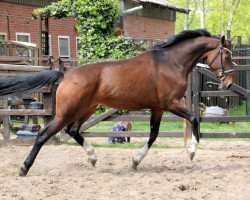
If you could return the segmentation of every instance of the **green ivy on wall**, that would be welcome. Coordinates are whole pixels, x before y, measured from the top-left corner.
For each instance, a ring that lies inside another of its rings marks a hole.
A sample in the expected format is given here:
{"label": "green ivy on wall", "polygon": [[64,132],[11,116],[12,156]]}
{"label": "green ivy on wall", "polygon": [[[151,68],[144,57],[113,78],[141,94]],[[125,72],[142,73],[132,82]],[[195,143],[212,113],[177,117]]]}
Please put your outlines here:
{"label": "green ivy on wall", "polygon": [[126,58],[131,57],[139,53],[136,47],[134,40],[123,36],[114,36],[119,30],[119,22],[122,16],[122,14],[119,8],[118,0],[63,0],[52,4],[44,8],[35,9],[34,14],[40,14],[44,17],[53,17],[59,19],[65,17],[74,17],[76,20],[76,28],[79,33],[80,37],[79,46],[80,44],[79,57],[81,59],[107,59]]}

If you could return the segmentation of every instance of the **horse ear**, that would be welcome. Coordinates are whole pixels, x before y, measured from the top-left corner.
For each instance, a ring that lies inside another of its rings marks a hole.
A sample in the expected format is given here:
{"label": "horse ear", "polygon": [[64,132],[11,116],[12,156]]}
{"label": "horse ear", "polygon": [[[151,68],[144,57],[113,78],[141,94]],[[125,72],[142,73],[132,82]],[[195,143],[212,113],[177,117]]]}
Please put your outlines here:
{"label": "horse ear", "polygon": [[224,34],[221,38],[221,43],[223,47],[225,44],[225,36]]}

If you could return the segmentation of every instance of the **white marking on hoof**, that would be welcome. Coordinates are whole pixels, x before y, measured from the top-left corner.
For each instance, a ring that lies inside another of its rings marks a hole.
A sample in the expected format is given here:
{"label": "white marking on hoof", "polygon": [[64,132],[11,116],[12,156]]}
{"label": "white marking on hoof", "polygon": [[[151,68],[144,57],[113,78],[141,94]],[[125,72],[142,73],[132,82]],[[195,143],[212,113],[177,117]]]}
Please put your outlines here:
{"label": "white marking on hoof", "polygon": [[190,148],[187,148],[187,152],[190,159],[192,161],[195,155],[198,144],[198,143],[194,135],[192,133],[192,144]]}
{"label": "white marking on hoof", "polygon": [[137,156],[133,158],[133,167],[135,170],[145,156],[147,155],[148,151],[149,147],[148,149],[148,144],[145,144],[141,150],[140,150],[138,155]]}
{"label": "white marking on hoof", "polygon": [[84,140],[83,147],[87,153],[88,156],[88,160],[92,165],[94,167],[97,161],[97,156],[96,158],[95,152],[93,146],[89,144],[86,140]]}

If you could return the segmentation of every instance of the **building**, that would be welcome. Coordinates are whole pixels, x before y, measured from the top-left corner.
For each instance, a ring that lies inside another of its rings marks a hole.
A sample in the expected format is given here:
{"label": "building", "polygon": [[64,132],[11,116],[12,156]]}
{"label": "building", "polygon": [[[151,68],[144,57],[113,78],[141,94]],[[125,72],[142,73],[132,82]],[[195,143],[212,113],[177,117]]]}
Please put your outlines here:
{"label": "building", "polygon": [[[33,10],[40,7],[43,7],[56,0],[42,0],[44,1],[36,0],[2,0],[0,3],[0,40],[10,40],[35,43],[38,44],[39,37],[38,30],[38,24],[37,20],[32,15]],[[57,20],[51,18],[49,21],[49,52],[45,54],[53,55],[55,59],[59,56],[67,58],[76,58],[77,52],[77,43],[78,33],[75,28],[75,22],[74,18],[65,18]],[[44,28],[45,20],[43,22],[43,30]]]}
{"label": "building", "polygon": [[[2,0],[0,3],[0,40],[10,40],[40,44],[41,43],[43,55],[53,55],[55,58],[60,57],[72,59],[77,59],[77,47],[78,33],[75,28],[75,22],[74,18],[64,18],[56,20],[52,18],[49,19],[48,31],[45,27],[46,20],[42,21],[43,32],[39,32],[38,20],[31,16],[34,9],[45,6],[57,0]],[[166,37],[175,33],[175,28],[176,12],[186,13],[186,10],[182,8],[166,2],[165,0],[119,0],[120,6],[123,11],[142,5],[144,9],[125,15],[124,16],[121,24],[122,32],[125,36],[133,37],[139,39],[155,39],[162,40],[166,38]],[[48,40],[46,43],[39,41],[39,33],[46,37],[46,32]],[[47,43],[48,48],[43,47]]]}
{"label": "building", "polygon": [[185,13],[189,14],[189,11],[179,6],[174,5],[164,0],[120,0],[120,6],[123,11],[142,5],[143,9],[134,12],[123,17],[122,29],[122,33],[126,36],[132,37],[137,39],[158,40],[163,40],[167,37],[175,34],[175,30],[176,12]]}

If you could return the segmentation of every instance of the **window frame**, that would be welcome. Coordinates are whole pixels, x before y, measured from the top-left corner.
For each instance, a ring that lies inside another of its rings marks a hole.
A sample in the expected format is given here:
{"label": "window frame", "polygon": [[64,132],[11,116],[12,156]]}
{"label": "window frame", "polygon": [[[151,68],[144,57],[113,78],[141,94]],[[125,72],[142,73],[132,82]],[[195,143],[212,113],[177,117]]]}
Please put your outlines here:
{"label": "window frame", "polygon": [[20,32],[16,32],[16,41],[21,42],[23,41],[18,41],[17,38],[18,35],[27,36],[28,36],[28,41],[30,44],[31,38],[30,33]]}
{"label": "window frame", "polygon": [[[70,58],[70,36],[60,35],[58,37],[58,53],[59,57],[66,58]],[[61,55],[60,48],[60,41],[61,37],[63,39],[68,39],[68,51],[69,55]]]}
{"label": "window frame", "polygon": [[[16,32],[16,41],[19,42],[24,42],[22,41],[18,41],[17,39],[18,35],[24,36],[28,36],[28,43],[32,42],[31,41],[31,34],[30,33],[22,32]],[[31,57],[32,57],[32,51],[30,50],[28,50],[28,55],[26,56]],[[17,49],[17,52],[19,55],[18,51]]]}
{"label": "window frame", "polygon": [[76,38],[76,56],[78,59],[78,41],[80,38],[78,35]]}
{"label": "window frame", "polygon": [[52,56],[53,55],[52,51],[53,53],[52,48],[52,38],[50,34],[49,37],[49,56]]}

